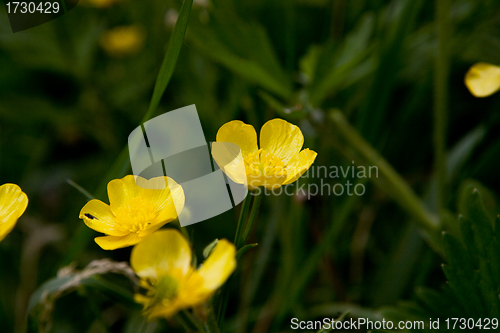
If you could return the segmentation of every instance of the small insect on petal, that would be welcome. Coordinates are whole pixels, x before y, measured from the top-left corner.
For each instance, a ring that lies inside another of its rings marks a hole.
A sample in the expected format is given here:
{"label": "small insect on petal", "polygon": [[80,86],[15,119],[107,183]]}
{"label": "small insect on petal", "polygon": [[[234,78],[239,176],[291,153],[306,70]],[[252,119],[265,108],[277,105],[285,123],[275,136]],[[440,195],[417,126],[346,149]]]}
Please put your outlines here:
{"label": "small insect on petal", "polygon": [[83,214],[88,218],[91,219],[95,219],[96,220],[98,219],[94,216],[88,213]]}

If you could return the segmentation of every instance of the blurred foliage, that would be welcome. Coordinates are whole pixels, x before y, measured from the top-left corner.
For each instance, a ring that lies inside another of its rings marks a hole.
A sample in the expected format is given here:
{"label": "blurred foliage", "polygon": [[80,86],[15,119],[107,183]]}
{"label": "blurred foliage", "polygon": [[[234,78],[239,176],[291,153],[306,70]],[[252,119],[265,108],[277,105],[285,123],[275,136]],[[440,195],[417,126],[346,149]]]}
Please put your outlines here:
{"label": "blurred foliage", "polygon": [[[417,291],[417,303],[408,302],[400,304],[398,308],[390,308],[383,310],[383,316],[395,322],[402,320],[422,320],[426,322],[432,317],[434,321],[439,319],[442,331],[458,332],[466,329],[479,332],[483,329],[498,329],[498,321],[492,322],[494,317],[497,321],[500,315],[500,301],[498,297],[500,290],[499,272],[500,268],[500,243],[498,239],[500,228],[500,218],[496,218],[495,222],[491,219],[480,197],[478,190],[467,191],[466,197],[461,206],[461,210],[464,214],[459,216],[461,241],[446,233],[442,233],[448,263],[442,266],[448,282],[441,292],[422,288]],[[425,332],[439,332],[440,330],[426,327]],[[450,319],[459,318],[458,322]],[[413,332],[422,331],[413,329]],[[447,328],[447,318],[449,327]],[[465,322],[460,321],[464,318]]]}
{"label": "blurred foliage", "polygon": [[[196,0],[193,7],[177,65],[153,116],[190,104],[196,104],[207,141],[214,141],[217,129],[226,122],[238,118],[259,128],[265,121],[279,116],[300,126],[306,138],[306,146],[318,152],[317,167],[364,165],[368,162],[343,140],[330,115],[333,110],[340,111],[358,134],[379,153],[421,199],[429,214],[439,216],[445,235],[444,254],[431,247],[415,218],[381,180],[307,177],[300,180],[301,184],[363,183],[367,188],[364,196],[330,195],[265,197],[251,240],[260,244],[243,255],[231,287],[225,332],[290,332],[290,319],[334,318],[347,310],[351,317],[381,318],[380,307],[393,306],[394,313],[415,315],[480,317],[495,314],[491,290],[498,292],[497,253],[485,248],[496,245],[497,229],[484,222],[498,215],[500,136],[500,94],[476,100],[464,87],[463,78],[469,66],[478,61],[500,64],[500,2],[493,0],[453,0],[450,12],[449,106],[447,128],[447,172],[444,212],[438,212],[433,150],[433,77],[437,45],[434,2],[419,0],[274,0]],[[0,181],[18,183],[30,198],[30,205],[13,232],[0,245],[0,326],[4,332],[24,332],[30,296],[70,261],[78,271],[96,259],[129,260],[130,248],[105,253],[92,240],[96,232],[78,233],[84,223],[77,217],[87,198],[65,182],[68,178],[94,194],[126,145],[129,133],[138,126],[148,110],[155,85],[182,2],[174,0],[135,3],[125,0],[107,8],[95,8],[82,4],[52,22],[13,35],[3,6],[0,12]],[[51,332],[139,332],[183,331],[173,319],[146,324],[133,307],[117,304],[115,295],[85,284],[54,302]],[[232,240],[236,229],[237,209],[186,228],[200,259],[205,247],[218,237]],[[131,24],[144,31],[144,46],[134,54],[108,55],[100,45],[101,36],[112,28]],[[486,210],[479,209],[477,194],[469,198],[474,187],[480,192]],[[442,313],[436,299],[456,305]],[[456,290],[466,284],[467,301]],[[482,305],[470,310],[473,298]],[[69,253],[79,243],[83,250]],[[116,282],[132,291],[126,281]],[[444,275],[439,264],[447,262]]]}

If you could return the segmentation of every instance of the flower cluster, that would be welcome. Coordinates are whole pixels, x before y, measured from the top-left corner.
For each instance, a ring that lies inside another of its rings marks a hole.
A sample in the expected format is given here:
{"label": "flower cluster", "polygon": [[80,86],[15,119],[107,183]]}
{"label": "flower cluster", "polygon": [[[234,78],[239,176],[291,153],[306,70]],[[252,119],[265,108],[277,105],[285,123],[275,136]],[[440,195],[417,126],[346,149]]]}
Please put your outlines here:
{"label": "flower cluster", "polygon": [[[131,254],[131,267],[139,277],[144,293],[136,294],[135,301],[143,305],[143,312],[148,319],[160,317],[169,317],[186,308],[194,308],[206,302],[224,283],[236,268],[236,247],[225,239],[218,241],[205,262],[199,268],[193,267],[193,256],[189,242],[180,232],[172,228],[158,230],[164,225],[177,219],[184,207],[185,199],[183,188],[169,177],[158,177],[147,180],[137,176],[130,175],[120,179],[112,180],[108,185],[109,205],[97,199],[90,200],[81,210],[80,217],[88,227],[106,235],[94,239],[102,249],[111,250],[135,245]],[[232,167],[230,163],[236,163],[222,151],[212,150],[216,162],[231,161],[224,169],[227,175],[240,183],[246,183],[251,190],[259,187],[274,188],[294,182],[311,166],[318,154],[308,149],[302,149],[304,138],[299,128],[281,119],[275,119],[266,123],[262,128],[260,135],[260,149],[257,145],[257,136],[254,128],[240,121],[232,121],[222,126],[217,133],[217,143],[229,142],[237,145],[243,156],[245,175],[239,175],[232,171],[240,168]]]}

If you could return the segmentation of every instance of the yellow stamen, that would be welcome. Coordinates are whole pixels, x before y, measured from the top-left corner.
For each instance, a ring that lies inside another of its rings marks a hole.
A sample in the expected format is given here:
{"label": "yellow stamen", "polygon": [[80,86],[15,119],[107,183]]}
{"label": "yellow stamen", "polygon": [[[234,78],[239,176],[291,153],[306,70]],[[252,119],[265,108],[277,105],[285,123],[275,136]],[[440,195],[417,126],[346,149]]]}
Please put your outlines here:
{"label": "yellow stamen", "polygon": [[285,166],[283,162],[278,158],[262,149],[259,149],[256,153],[251,153],[244,159],[245,165],[250,172],[251,175],[255,176],[259,176],[263,175],[267,177],[277,176],[281,177],[285,171]]}
{"label": "yellow stamen", "polygon": [[115,214],[116,217],[123,229],[128,231],[132,233],[135,232],[139,232],[147,228],[151,223],[157,216],[154,208],[150,201],[145,200],[140,197],[136,197],[131,199],[123,205],[119,207]]}

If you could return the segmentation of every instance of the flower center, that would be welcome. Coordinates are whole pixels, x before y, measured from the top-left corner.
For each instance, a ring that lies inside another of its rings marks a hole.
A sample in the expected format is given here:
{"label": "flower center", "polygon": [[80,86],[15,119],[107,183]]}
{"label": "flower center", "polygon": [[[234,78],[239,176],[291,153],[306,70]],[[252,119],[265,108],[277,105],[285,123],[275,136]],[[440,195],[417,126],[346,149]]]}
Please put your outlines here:
{"label": "flower center", "polygon": [[163,275],[158,281],[156,285],[156,297],[161,301],[168,301],[173,299],[177,294],[178,288],[178,284],[177,280],[173,277],[169,275]]}
{"label": "flower center", "polygon": [[272,154],[260,148],[258,151],[249,154],[244,160],[248,176],[248,183],[250,187],[255,187],[267,184],[275,183],[279,179],[286,178],[287,173],[284,162],[279,158]]}
{"label": "flower center", "polygon": [[139,232],[147,228],[156,217],[157,215],[154,208],[153,204],[149,201],[147,201],[140,197],[136,197],[129,200],[120,206],[115,213],[117,219],[123,227],[130,232]]}
{"label": "flower center", "polygon": [[146,295],[137,294],[135,297],[136,301],[143,304],[146,312],[150,311],[158,305],[168,307],[174,300],[178,294],[179,288],[179,280],[173,275],[163,273],[158,279],[144,278],[140,280],[140,285],[147,290]]}

